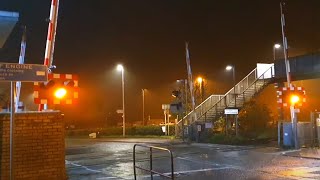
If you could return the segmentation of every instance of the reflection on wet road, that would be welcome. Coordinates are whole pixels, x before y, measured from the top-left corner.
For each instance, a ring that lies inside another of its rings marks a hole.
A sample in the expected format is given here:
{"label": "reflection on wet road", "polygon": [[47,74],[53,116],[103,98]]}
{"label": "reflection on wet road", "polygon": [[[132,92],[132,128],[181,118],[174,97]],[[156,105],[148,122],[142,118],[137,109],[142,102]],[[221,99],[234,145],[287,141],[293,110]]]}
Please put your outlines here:
{"label": "reflection on wet road", "polygon": [[[261,148],[249,146],[232,146],[220,145],[202,146],[181,144],[170,145],[163,140],[148,139],[143,141],[142,139],[118,142],[100,139],[97,140],[87,139],[78,140],[74,139],[67,140],[66,155],[66,164],[68,175],[70,180],[91,180],[95,179],[99,180],[108,179],[133,179],[133,158],[132,149],[135,141],[142,143],[157,142],[156,146],[166,147],[173,151],[174,155],[174,170],[176,179],[190,180],[197,179],[201,180],[210,179],[222,179],[226,180],[243,179],[261,179],[265,180],[278,179],[320,179],[320,160],[304,159],[293,157],[283,156],[279,153],[269,152]],[[153,158],[153,169],[170,176],[170,159],[167,152],[154,151]],[[136,153],[137,165],[145,168],[149,168],[149,150],[144,148],[138,147]],[[150,179],[150,174],[137,169],[138,179]],[[154,179],[163,179],[158,176],[154,175]]]}

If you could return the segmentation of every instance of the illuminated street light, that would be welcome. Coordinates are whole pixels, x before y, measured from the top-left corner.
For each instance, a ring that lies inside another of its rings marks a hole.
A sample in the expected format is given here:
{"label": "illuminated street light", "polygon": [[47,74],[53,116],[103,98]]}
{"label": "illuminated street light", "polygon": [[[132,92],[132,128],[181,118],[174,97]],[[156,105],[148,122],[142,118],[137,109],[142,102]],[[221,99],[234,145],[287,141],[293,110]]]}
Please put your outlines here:
{"label": "illuminated street light", "polygon": [[275,43],[274,48],[278,49],[282,46],[280,44],[276,44]]}
{"label": "illuminated street light", "polygon": [[197,80],[198,84],[199,82],[199,86],[200,96],[201,102],[203,102],[203,78],[202,77],[198,77]]}
{"label": "illuminated street light", "polygon": [[117,66],[117,70],[119,71],[123,71],[124,69],[122,65],[120,64],[118,65]]}
{"label": "illuminated street light", "polygon": [[273,49],[273,56],[275,62],[276,59],[276,49],[282,48],[281,47],[281,45],[277,43],[278,44],[274,44]]}
{"label": "illuminated street light", "polygon": [[227,66],[226,67],[227,72],[228,71],[232,70],[233,76],[233,80],[234,88],[233,86],[234,90],[234,94],[235,108],[236,106],[236,89],[235,74],[235,66],[233,65],[229,65]]}
{"label": "illuminated street light", "polygon": [[122,106],[123,106],[122,110],[123,116],[122,114],[123,122],[123,137],[125,137],[125,101],[124,86],[124,67],[120,64],[118,65],[117,66],[117,70],[120,71],[121,71],[122,83]]}
{"label": "illuminated street light", "polygon": [[233,69],[233,66],[229,65],[227,67],[226,65],[226,70],[229,71]]}

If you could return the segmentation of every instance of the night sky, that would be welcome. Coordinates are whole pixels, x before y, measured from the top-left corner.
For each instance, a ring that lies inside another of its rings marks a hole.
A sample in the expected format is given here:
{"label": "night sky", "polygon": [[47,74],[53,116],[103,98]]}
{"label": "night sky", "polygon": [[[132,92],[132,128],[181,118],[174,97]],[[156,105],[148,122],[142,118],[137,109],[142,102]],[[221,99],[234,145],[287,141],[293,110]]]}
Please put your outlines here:
{"label": "night sky", "polygon": [[[57,66],[55,73],[74,73],[79,74],[81,91],[79,105],[65,108],[67,117],[76,119],[80,121],[94,122],[105,118],[107,114],[121,108],[121,74],[115,70],[118,63],[125,65],[127,118],[133,120],[141,120],[142,104],[141,89],[146,87],[146,115],[150,114],[152,118],[162,118],[161,104],[172,102],[171,92],[177,79],[185,79],[187,75],[185,59],[185,41],[189,42],[192,69],[194,77],[201,75],[208,81],[207,88],[207,94],[212,93],[224,94],[232,85],[232,74],[225,71],[225,65],[234,64],[236,68],[236,79],[240,80],[255,67],[256,62],[269,63],[273,61],[273,43],[282,43],[280,20],[279,0],[261,0],[257,1],[247,0],[212,1],[180,0],[60,0],[59,16],[53,64]],[[36,64],[43,64],[44,55],[48,24],[45,19],[49,16],[51,0],[0,0],[0,10],[15,11],[20,13],[20,20],[6,44],[0,51],[0,62],[17,62],[22,31],[20,26],[26,25],[28,33],[26,57],[25,63]],[[320,0],[291,0],[286,3],[287,36],[290,48],[288,56],[293,56],[313,52],[320,50]],[[283,54],[279,51],[276,58],[281,58]]]}

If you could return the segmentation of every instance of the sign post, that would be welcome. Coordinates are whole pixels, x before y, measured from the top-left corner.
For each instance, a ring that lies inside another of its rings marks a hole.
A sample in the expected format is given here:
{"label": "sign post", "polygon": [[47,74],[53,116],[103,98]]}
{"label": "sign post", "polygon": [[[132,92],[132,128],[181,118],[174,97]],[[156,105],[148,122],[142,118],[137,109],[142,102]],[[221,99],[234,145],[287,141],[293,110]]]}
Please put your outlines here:
{"label": "sign post", "polygon": [[11,93],[10,102],[11,100],[10,107],[10,161],[9,159],[10,163],[10,180],[13,180],[13,163],[12,165],[13,159],[13,128],[14,128],[13,124],[14,120],[14,102],[13,104],[14,100],[14,83],[12,80],[10,84],[11,86]]}
{"label": "sign post", "polygon": [[228,115],[235,115],[235,126],[236,136],[238,136],[238,116],[239,110],[235,108],[227,108],[229,109],[225,109],[224,112],[226,116],[226,134],[227,132],[227,126],[228,128],[227,123],[227,119]]}
{"label": "sign post", "polygon": [[10,180],[14,180],[13,173],[13,146],[14,140],[13,138],[14,126],[14,82],[18,81],[31,82],[37,82],[41,81],[46,82],[48,79],[48,70],[47,66],[43,65],[29,64],[7,63],[0,63],[0,81],[9,82],[10,82],[11,89],[10,102],[10,156],[9,160]]}
{"label": "sign post", "polygon": [[[165,122],[165,128],[166,132],[165,130],[165,135],[169,135],[169,124],[168,124],[169,120],[169,116],[170,104],[162,104],[162,109],[164,110]],[[167,126],[168,125],[168,128]]]}

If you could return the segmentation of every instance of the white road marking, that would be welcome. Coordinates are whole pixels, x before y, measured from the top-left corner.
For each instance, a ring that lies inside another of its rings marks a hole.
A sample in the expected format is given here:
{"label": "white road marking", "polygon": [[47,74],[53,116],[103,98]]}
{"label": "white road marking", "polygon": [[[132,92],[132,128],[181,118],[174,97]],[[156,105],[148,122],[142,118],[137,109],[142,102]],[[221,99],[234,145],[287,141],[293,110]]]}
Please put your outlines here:
{"label": "white road marking", "polygon": [[[189,174],[199,172],[211,171],[215,170],[228,169],[228,167],[217,167],[219,168],[214,168],[198,169],[194,170],[178,171],[174,172],[175,175],[184,174]],[[98,177],[100,178],[95,178],[99,180],[108,179],[115,179],[120,177]],[[150,177],[150,175],[146,175],[140,176],[137,175],[137,177],[142,178],[146,178]],[[166,172],[168,173],[162,173],[165,175],[170,176],[171,174],[171,172]],[[154,173],[153,177],[158,177],[161,175],[155,174]]]}
{"label": "white road marking", "polygon": [[66,164],[68,164],[78,167],[84,168],[86,170],[97,173],[101,173],[102,171],[91,169],[85,166],[71,162],[72,161],[67,161],[66,159],[66,162],[65,160]]}
{"label": "white road marking", "polygon": [[97,180],[110,179],[119,179],[119,177],[100,177],[95,179],[97,179]]}
{"label": "white road marking", "polygon": [[193,160],[193,159],[186,157],[177,157],[177,159],[186,160],[192,162],[204,164],[208,165],[223,166],[226,168],[230,168],[240,170],[242,170],[242,168],[237,166],[229,165],[225,164],[209,163],[202,161]]}

